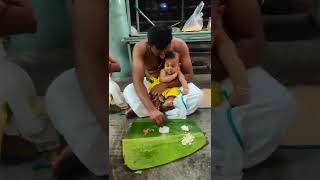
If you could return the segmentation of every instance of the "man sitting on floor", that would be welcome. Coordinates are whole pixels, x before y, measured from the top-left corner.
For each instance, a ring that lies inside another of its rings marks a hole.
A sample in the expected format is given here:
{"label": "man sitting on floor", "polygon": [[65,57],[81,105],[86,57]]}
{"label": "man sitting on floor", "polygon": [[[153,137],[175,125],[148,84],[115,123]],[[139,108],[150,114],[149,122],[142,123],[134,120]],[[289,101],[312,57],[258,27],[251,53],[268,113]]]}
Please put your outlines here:
{"label": "man sitting on floor", "polygon": [[[128,111],[127,116],[131,115],[133,111],[138,117],[144,117],[149,116],[158,126],[163,126],[165,122],[165,116],[163,112],[165,112],[166,116],[180,117],[182,109],[177,107],[176,106],[183,104],[182,106],[186,108],[186,116],[196,111],[200,103],[203,96],[202,91],[192,83],[190,83],[193,75],[193,70],[188,47],[183,40],[173,37],[171,29],[165,26],[153,26],[148,32],[148,39],[138,42],[133,49],[133,83],[128,85],[124,90],[124,95],[126,102],[130,105],[131,109]],[[160,105],[159,98],[164,90],[173,87],[180,87],[181,85],[178,78],[168,83],[161,83],[155,86],[148,92],[147,88],[149,83],[146,79],[144,75],[150,76],[159,77],[162,67],[163,69],[165,53],[169,51],[176,51],[180,56],[181,70],[188,84],[189,93],[183,97],[181,103],[181,98],[177,98],[174,103],[175,107],[164,108],[164,107]]]}

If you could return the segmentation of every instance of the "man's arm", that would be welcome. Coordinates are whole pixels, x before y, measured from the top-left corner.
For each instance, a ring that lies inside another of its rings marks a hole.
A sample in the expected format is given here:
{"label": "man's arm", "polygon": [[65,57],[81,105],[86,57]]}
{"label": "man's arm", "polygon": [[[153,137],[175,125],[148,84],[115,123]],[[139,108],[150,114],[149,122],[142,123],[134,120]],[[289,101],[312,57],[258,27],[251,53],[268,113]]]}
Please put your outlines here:
{"label": "man's arm", "polygon": [[78,0],[74,2],[74,24],[73,24],[75,59],[76,71],[82,92],[92,110],[95,114],[97,119],[105,129],[107,131],[108,127],[106,119],[107,111],[107,104],[105,100],[107,93],[107,70],[105,67],[105,54],[107,47],[107,1],[93,0],[90,1],[86,0]]}
{"label": "man's arm", "polygon": [[243,59],[244,63],[247,67],[251,67],[256,65],[261,57],[264,47],[264,43],[263,20],[260,11],[260,6],[256,0],[244,0],[240,2],[239,1],[227,0],[225,15],[225,24],[229,27],[230,35],[231,39],[235,39],[234,40],[238,49],[239,55],[241,59]]}
{"label": "man's arm", "polygon": [[155,123],[159,126],[163,126],[165,122],[165,117],[163,113],[159,111],[159,110],[153,103],[148,93],[147,89],[144,85],[143,80],[144,82],[144,72],[143,51],[144,46],[140,43],[138,43],[134,46],[133,53],[133,83],[138,96],[145,107],[148,110],[150,118],[155,121]]}
{"label": "man's arm", "polygon": [[6,8],[1,10],[0,11],[0,36],[4,36],[9,35],[23,33],[35,33],[37,29],[37,23],[32,9],[28,4],[26,0],[0,0],[1,2],[6,4]]}
{"label": "man's arm", "polygon": [[180,66],[181,71],[184,75],[186,80],[188,83],[191,82],[191,81],[193,77],[193,71],[192,64],[189,52],[189,49],[187,45],[184,41],[180,40],[180,50],[179,52],[180,56],[181,68]]}
{"label": "man's arm", "polygon": [[238,55],[237,50],[233,42],[223,30],[220,32],[219,44],[217,44],[217,51],[219,55],[220,59],[224,65],[235,87],[248,88],[249,84],[245,66]]}
{"label": "man's arm", "polygon": [[[230,37],[235,43],[240,57],[247,68],[251,67],[256,66],[263,53],[264,45],[264,35],[261,15],[259,10],[260,8],[256,0],[244,0],[242,1],[226,0],[225,13],[223,19],[224,23],[226,26]],[[222,62],[218,59],[214,59],[213,64],[214,73],[215,73],[219,80],[226,79],[228,75],[223,66]]]}
{"label": "man's arm", "polygon": [[144,75],[145,70],[144,69],[143,54],[142,49],[144,48],[142,44],[138,43],[134,46],[133,51],[133,65],[132,69],[133,77],[133,83],[136,91],[141,101],[147,109],[149,112],[157,108],[153,105],[153,104],[149,96],[147,89],[144,84],[144,79],[145,73]]}

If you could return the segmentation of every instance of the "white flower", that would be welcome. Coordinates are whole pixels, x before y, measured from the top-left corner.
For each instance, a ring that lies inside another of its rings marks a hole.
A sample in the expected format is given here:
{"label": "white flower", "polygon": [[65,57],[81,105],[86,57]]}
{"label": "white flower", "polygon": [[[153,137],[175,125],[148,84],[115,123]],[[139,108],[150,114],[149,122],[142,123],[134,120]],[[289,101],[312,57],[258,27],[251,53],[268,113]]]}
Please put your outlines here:
{"label": "white flower", "polygon": [[159,132],[163,134],[165,133],[169,133],[169,127],[165,126],[159,128]]}
{"label": "white flower", "polygon": [[184,125],[180,127],[182,128],[181,129],[184,131],[189,131],[189,127],[185,125]]}
{"label": "white flower", "polygon": [[181,140],[182,145],[191,145],[192,141],[193,143],[194,137],[191,133],[185,133],[185,135],[183,137],[182,142]]}

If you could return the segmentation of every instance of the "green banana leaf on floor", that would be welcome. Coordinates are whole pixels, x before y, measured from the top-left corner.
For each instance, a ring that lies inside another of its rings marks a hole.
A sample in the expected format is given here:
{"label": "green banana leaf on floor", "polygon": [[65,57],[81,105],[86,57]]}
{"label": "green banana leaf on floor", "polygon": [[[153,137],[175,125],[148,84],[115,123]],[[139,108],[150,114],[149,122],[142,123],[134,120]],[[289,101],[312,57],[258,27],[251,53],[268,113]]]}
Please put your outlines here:
{"label": "green banana leaf on floor", "polygon": [[[124,164],[132,170],[138,170],[155,167],[169,163],[176,160],[190,155],[207,145],[208,143],[204,133],[201,130],[196,124],[194,120],[188,119],[173,119],[167,120],[166,124],[170,129],[169,133],[165,134],[161,134],[159,131],[159,127],[150,119],[144,118],[146,119],[138,119],[133,122],[128,132],[127,137],[122,140],[123,150]],[[182,140],[185,134],[185,133],[180,127],[184,125],[189,127],[189,132],[194,136],[194,140],[191,144],[183,145]],[[147,134],[143,133],[145,128],[153,129],[154,131]]]}

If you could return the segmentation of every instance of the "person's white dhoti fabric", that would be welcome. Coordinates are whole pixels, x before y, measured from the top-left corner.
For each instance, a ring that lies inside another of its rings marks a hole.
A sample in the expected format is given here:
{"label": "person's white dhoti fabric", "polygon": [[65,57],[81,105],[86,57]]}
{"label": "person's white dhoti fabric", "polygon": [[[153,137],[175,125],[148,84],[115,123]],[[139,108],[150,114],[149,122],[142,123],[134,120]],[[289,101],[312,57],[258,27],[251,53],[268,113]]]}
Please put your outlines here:
{"label": "person's white dhoti fabric", "polygon": [[109,97],[111,94],[112,100],[111,98],[111,103],[109,100],[109,106],[110,104],[115,105],[117,105],[119,107],[124,107],[126,104],[124,100],[123,96],[121,92],[121,90],[118,84],[112,80],[110,73],[109,76]]}
{"label": "person's white dhoti fabric", "polygon": [[[225,179],[241,179],[243,169],[252,167],[266,159],[275,151],[291,123],[295,120],[296,110],[296,106],[295,102],[287,89],[268,74],[261,67],[257,67],[248,70],[249,81],[251,87],[250,102],[249,104],[233,108],[230,107],[226,100],[218,107],[213,109],[213,134],[213,170],[214,178]],[[229,95],[232,91],[233,87],[229,78],[221,83],[222,89]],[[243,147],[240,146],[242,141]],[[228,115],[228,109],[230,113]]]}
{"label": "person's white dhoti fabric", "polygon": [[8,121],[7,128],[6,126],[5,133],[8,135],[21,135],[25,139],[35,144],[39,151],[51,150],[58,147],[60,143],[58,135],[51,123],[43,114],[44,114],[41,102],[36,93],[32,79],[29,76],[22,68],[17,65],[13,63],[8,61],[5,51],[1,43],[0,45],[0,103],[8,103],[9,108],[12,112],[12,117]]}
{"label": "person's white dhoti fabric", "polygon": [[[188,95],[184,95],[182,96],[181,94],[175,98],[173,103],[175,108],[169,111],[165,112],[166,116],[169,118],[186,118],[186,115],[189,115],[196,111],[202,101],[203,96],[203,92],[196,86],[192,83],[188,83],[189,93]],[[124,89],[123,94],[126,101],[134,112],[135,112],[138,117],[145,117],[149,116],[149,113],[141,101],[138,95],[137,94],[133,84],[131,83]],[[145,77],[144,83],[147,89],[148,85],[149,87],[149,82],[148,82]],[[181,92],[183,91],[183,87],[180,87]]]}
{"label": "person's white dhoti fabric", "polygon": [[101,126],[98,122],[95,115],[91,110],[84,97],[81,91],[74,68],[63,73],[57,78],[53,82],[49,87],[45,98],[46,108],[51,119],[56,129],[61,133],[72,150],[81,162],[93,173],[98,176],[102,176],[107,175],[108,166],[107,165],[107,137]]}

